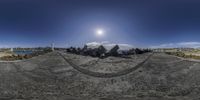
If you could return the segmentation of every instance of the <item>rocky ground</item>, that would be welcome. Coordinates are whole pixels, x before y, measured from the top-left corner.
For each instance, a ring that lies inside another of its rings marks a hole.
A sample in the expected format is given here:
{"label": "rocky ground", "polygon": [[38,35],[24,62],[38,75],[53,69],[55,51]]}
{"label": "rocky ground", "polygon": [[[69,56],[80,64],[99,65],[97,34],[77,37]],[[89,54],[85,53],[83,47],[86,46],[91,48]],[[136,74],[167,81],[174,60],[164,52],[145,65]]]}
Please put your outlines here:
{"label": "rocky ground", "polygon": [[[53,52],[47,54],[18,62],[0,62],[0,100],[200,100],[200,62],[189,61],[172,56],[160,53],[148,54],[137,56],[138,58],[136,62],[134,58],[118,58],[112,57],[104,59],[93,58],[84,56],[80,57],[76,55],[68,54],[61,52]],[[107,64],[112,64],[106,72],[102,72],[102,69],[94,70],[92,67],[93,63],[96,68],[102,64],[105,68]],[[129,68],[132,70],[121,74],[117,72],[121,72]],[[106,77],[100,77],[102,76],[111,74],[114,73],[114,76]],[[125,62],[130,63],[131,66],[127,66],[122,64]],[[92,74],[87,74],[85,70],[89,70]],[[122,65],[123,65],[123,68],[118,68]],[[115,70],[117,65],[118,70]],[[137,64],[132,64],[134,62]],[[78,65],[74,66],[73,64]],[[120,74],[116,76],[116,74]]]}

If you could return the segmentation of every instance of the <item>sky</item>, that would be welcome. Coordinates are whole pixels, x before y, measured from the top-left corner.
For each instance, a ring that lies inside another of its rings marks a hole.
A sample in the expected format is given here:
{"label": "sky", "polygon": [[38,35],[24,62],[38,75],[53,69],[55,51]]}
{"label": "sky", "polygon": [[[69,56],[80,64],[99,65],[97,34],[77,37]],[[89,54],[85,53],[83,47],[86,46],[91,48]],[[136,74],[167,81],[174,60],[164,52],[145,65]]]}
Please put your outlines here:
{"label": "sky", "polygon": [[[114,43],[130,44],[136,47],[177,47],[181,46],[200,47],[200,1],[198,0],[0,0],[0,47],[9,47],[11,46],[16,47],[18,46],[25,47],[48,46],[52,43],[59,47],[80,46],[89,42],[97,42],[108,41]],[[97,34],[96,30],[102,30],[104,34],[100,36]]]}

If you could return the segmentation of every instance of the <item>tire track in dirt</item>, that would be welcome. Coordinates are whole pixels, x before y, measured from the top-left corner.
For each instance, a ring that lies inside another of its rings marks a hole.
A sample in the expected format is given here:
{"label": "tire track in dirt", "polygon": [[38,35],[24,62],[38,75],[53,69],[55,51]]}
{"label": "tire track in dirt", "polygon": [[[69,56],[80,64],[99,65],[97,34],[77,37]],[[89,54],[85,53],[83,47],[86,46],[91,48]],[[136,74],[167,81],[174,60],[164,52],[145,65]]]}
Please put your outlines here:
{"label": "tire track in dirt", "polygon": [[111,73],[107,73],[95,72],[85,69],[82,68],[75,64],[59,52],[57,52],[64,60],[70,64],[73,68],[82,73],[90,76],[104,78],[108,78],[117,77],[121,76],[126,75],[138,69],[139,68],[146,62],[150,59],[153,54],[153,53],[146,58],[145,60],[138,64],[134,67],[130,68],[117,72]]}

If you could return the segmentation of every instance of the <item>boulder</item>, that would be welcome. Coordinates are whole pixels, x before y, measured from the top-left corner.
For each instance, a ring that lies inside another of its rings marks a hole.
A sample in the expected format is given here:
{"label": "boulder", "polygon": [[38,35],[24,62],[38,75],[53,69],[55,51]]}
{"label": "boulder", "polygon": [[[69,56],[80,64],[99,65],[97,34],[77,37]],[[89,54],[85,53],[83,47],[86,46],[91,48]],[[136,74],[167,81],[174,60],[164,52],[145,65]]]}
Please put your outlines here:
{"label": "boulder", "polygon": [[109,56],[118,56],[119,55],[118,52],[119,47],[120,46],[116,45],[106,54]]}

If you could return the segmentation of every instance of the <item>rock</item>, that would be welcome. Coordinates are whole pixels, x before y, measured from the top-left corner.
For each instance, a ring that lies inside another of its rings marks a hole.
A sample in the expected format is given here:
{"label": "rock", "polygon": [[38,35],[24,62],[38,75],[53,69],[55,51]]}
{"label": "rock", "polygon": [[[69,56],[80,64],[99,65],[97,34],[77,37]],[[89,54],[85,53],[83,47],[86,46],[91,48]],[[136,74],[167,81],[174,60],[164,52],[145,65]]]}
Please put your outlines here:
{"label": "rock", "polygon": [[117,45],[113,47],[107,54],[107,55],[112,56],[118,56],[119,55],[118,52],[119,46]]}

